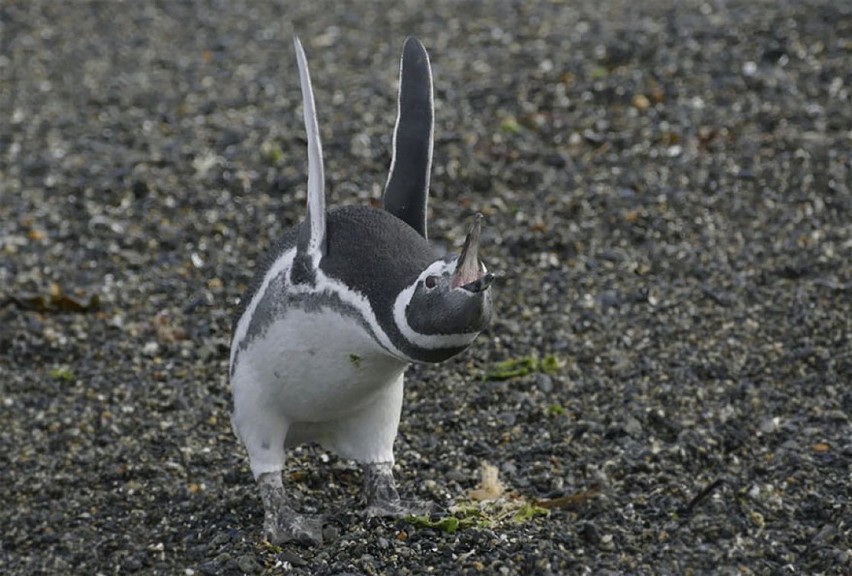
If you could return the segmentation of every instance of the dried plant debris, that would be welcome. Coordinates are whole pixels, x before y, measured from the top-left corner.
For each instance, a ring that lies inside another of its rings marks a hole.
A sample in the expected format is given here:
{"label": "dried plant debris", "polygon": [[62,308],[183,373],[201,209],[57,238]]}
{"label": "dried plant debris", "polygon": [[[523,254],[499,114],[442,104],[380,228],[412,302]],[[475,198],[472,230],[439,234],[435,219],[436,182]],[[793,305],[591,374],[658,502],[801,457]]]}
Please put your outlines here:
{"label": "dried plant debris", "polygon": [[483,461],[480,468],[480,479],[479,486],[468,494],[470,499],[476,501],[493,501],[498,499],[505,494],[505,488],[499,479],[499,472],[497,467],[487,462]]}
{"label": "dried plant debris", "polygon": [[101,302],[98,294],[87,294],[82,291],[76,291],[72,294],[63,291],[59,285],[54,283],[49,288],[46,294],[22,292],[7,297],[7,302],[12,304],[23,310],[34,311],[44,313],[85,313],[99,310]]}
{"label": "dried plant debris", "polygon": [[560,509],[563,510],[579,510],[600,495],[600,488],[593,488],[589,490],[546,499],[540,499],[535,502],[536,506],[548,510]]}
{"label": "dried plant debris", "polygon": [[451,507],[448,515],[433,518],[426,516],[412,516],[406,520],[413,525],[440,530],[452,534],[458,530],[472,527],[487,528],[498,528],[505,523],[514,524],[523,523],[538,517],[549,516],[549,510],[536,502],[532,502],[516,492],[508,492],[500,480],[498,468],[490,463],[483,461],[480,468],[480,480],[477,488],[469,491],[467,499]]}

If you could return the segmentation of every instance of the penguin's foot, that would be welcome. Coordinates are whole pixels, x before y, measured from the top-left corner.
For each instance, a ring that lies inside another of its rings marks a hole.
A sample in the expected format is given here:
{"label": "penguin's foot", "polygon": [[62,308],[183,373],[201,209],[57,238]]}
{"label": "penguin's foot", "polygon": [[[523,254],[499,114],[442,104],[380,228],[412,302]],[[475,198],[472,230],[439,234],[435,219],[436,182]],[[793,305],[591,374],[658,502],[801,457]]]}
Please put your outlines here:
{"label": "penguin's foot", "polygon": [[323,524],[321,518],[304,515],[296,512],[288,507],[280,509],[274,514],[265,513],[263,533],[266,540],[273,544],[278,545],[289,543],[293,543],[304,546],[320,546],[323,542]]}
{"label": "penguin's foot", "polygon": [[412,515],[428,515],[432,513],[435,507],[433,503],[414,499],[402,499],[398,494],[392,472],[392,465],[388,463],[371,463],[366,466],[364,472],[364,486],[363,491],[366,501],[365,514],[367,518],[376,517],[402,518]]}
{"label": "penguin's foot", "polygon": [[286,543],[294,543],[306,546],[314,546],[322,544],[323,538],[323,529],[322,518],[309,516],[298,513],[287,503],[280,473],[264,473],[257,479],[264,507],[264,514],[263,535],[271,544],[280,545]]}

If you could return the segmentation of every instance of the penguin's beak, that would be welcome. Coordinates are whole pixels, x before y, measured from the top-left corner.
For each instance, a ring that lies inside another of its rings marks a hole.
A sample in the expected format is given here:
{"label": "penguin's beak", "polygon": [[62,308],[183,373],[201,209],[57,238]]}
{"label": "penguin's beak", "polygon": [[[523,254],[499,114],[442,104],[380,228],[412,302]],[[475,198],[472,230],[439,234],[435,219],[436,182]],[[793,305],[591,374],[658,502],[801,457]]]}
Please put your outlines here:
{"label": "penguin's beak", "polygon": [[481,233],[482,214],[477,213],[474,217],[472,226],[467,236],[453,276],[452,288],[462,288],[474,293],[482,292],[488,288],[494,279],[493,274],[487,273],[479,257],[479,248]]}

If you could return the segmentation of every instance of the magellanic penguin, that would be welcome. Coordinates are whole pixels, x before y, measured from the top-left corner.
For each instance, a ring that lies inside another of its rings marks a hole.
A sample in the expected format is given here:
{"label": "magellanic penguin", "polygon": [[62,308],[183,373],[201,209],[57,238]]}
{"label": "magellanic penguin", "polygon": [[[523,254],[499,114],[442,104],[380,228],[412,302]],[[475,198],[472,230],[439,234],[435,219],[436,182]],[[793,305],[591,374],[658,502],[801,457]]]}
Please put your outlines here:
{"label": "magellanic penguin", "polygon": [[392,473],[394,443],[400,419],[404,372],[411,362],[439,362],[464,351],[491,320],[491,275],[479,258],[481,216],[476,215],[460,255],[442,254],[427,239],[427,204],[433,144],[433,103],[431,69],[426,50],[416,38],[409,38],[404,46],[400,68],[398,113],[393,140],[393,155],[381,209],[363,206],[347,206],[326,211],[322,151],[310,77],[302,45],[297,37],[294,42],[301,84],[308,153],[307,217],[286,232],[263,260],[235,316],[230,358],[230,379],[234,403],[233,428],[247,450],[264,506],[264,537],[276,544],[292,540],[309,545],[321,542],[321,521],[295,512],[286,499],[281,475],[286,448],[310,441],[364,465],[364,494],[367,514],[398,517],[415,511],[398,495]]}

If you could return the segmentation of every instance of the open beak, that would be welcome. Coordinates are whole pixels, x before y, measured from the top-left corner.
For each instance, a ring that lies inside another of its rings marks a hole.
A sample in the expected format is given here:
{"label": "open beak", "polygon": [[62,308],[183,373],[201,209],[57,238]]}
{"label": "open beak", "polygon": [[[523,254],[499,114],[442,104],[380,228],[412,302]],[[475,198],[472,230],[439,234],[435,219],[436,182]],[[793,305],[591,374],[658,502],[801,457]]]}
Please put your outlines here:
{"label": "open beak", "polygon": [[474,293],[481,292],[487,289],[494,279],[493,274],[487,272],[479,257],[479,248],[481,233],[482,214],[478,213],[474,216],[472,226],[467,236],[453,276],[452,288],[462,288]]}

